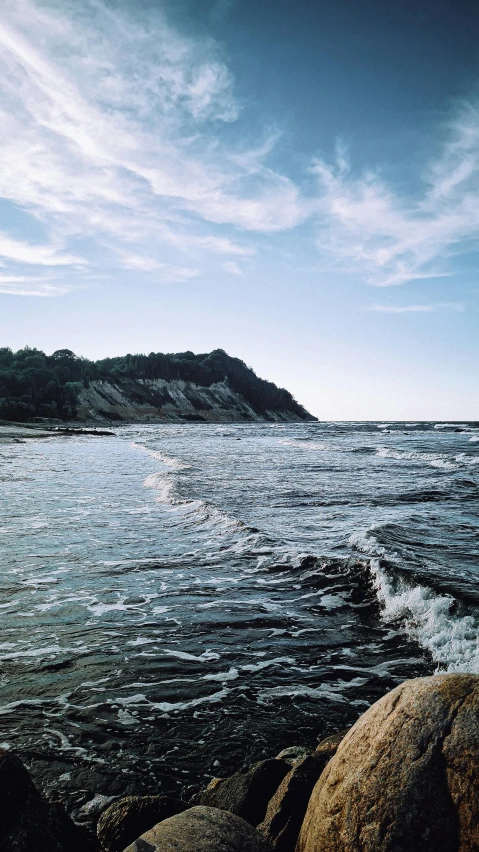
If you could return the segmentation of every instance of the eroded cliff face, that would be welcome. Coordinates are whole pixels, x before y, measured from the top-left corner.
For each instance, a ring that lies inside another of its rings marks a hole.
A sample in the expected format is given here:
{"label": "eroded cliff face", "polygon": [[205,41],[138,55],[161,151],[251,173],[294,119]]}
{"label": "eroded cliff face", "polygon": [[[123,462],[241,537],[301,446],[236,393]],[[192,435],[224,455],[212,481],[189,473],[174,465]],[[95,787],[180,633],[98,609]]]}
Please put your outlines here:
{"label": "eroded cliff face", "polygon": [[[121,421],[154,422],[211,422],[215,423],[263,421],[301,421],[298,415],[291,411],[267,411],[263,414],[257,414],[243,396],[234,391],[224,382],[205,387],[181,380],[167,381],[159,379],[123,379],[115,383],[108,381],[94,381],[80,393],[77,405],[78,420],[105,422]],[[316,419],[310,416],[306,419]]]}

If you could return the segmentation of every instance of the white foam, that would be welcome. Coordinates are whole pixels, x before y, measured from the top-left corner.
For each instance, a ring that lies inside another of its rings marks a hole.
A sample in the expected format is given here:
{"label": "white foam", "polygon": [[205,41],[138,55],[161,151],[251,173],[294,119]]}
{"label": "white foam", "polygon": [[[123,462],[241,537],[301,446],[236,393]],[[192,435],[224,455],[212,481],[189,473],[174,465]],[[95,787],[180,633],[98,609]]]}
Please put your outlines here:
{"label": "white foam", "polygon": [[385,548],[380,545],[375,537],[371,533],[373,527],[369,530],[356,532],[351,535],[348,542],[359,551],[368,555],[379,556],[385,556],[386,554]]}
{"label": "white foam", "polygon": [[58,738],[59,743],[55,743],[56,747],[61,749],[62,752],[70,752],[77,755],[87,755],[87,749],[80,747],[72,746],[64,733],[58,730],[44,727],[44,731]]}
{"label": "white foam", "polygon": [[402,461],[422,462],[436,468],[453,469],[457,469],[457,465],[463,463],[465,460],[458,457],[451,457],[445,454],[437,453],[428,453],[417,451],[409,451],[384,447],[379,447],[376,451],[376,455],[383,458],[387,458]]}
{"label": "white foam", "polygon": [[142,444],[133,443],[133,447],[147,453],[151,457],[158,461],[159,461],[172,470],[182,470],[187,469],[191,466],[180,459],[169,456],[163,452],[152,450]]}
{"label": "white foam", "polygon": [[157,490],[157,498],[158,502],[168,503],[173,505],[179,501],[177,499],[174,494],[175,483],[167,474],[159,473],[149,474],[143,482],[143,486],[146,488],[151,488]]}
{"label": "white foam", "polygon": [[346,701],[346,697],[342,693],[351,688],[362,686],[368,682],[369,678],[356,677],[349,681],[339,680],[329,683],[320,684],[318,687],[296,686],[281,686],[263,690],[258,697],[259,702],[274,698],[285,697],[295,698],[296,697],[305,697],[315,699],[324,699],[342,703]]}
{"label": "white foam", "polygon": [[196,656],[189,653],[176,650],[165,649],[163,652],[164,654],[178,658],[178,659],[195,661],[206,662],[212,660],[216,660],[220,659],[220,654],[213,652],[208,649],[200,655]]}
{"label": "white foam", "polygon": [[342,596],[338,594],[326,594],[321,597],[319,602],[321,606],[325,607],[326,609],[331,610],[338,608],[344,607],[345,602]]}
{"label": "white foam", "polygon": [[430,653],[440,671],[454,671],[479,673],[479,619],[476,614],[457,616],[450,611],[455,599],[450,595],[437,593],[425,584],[412,585],[401,577],[392,578],[381,565],[379,557],[386,557],[386,552],[369,530],[357,533],[350,537],[350,543],[360,551],[371,556],[370,564],[377,595],[383,608],[382,617],[386,623],[400,622],[406,633]]}
{"label": "white foam", "polygon": [[226,672],[222,672],[204,675],[202,680],[225,682],[237,679],[239,675],[238,669],[232,667]]}
{"label": "white foam", "polygon": [[451,613],[451,606],[455,599],[451,596],[438,594],[425,585],[410,586],[404,579],[392,580],[381,567],[378,559],[371,559],[371,567],[378,596],[383,608],[383,617],[386,622],[401,621],[409,635],[430,652],[439,670],[479,673],[479,620],[473,615],[457,616]]}
{"label": "white foam", "polygon": [[[295,658],[287,657],[280,657],[272,659],[263,661],[255,664],[246,664],[241,666],[241,670],[249,671],[253,673],[264,669],[273,666],[277,665],[286,664],[290,666],[294,665],[296,662]],[[276,635],[286,632],[284,631],[278,631],[274,634]]]}
{"label": "white foam", "polygon": [[133,710],[129,708],[137,707],[143,710],[152,711],[156,710],[162,713],[168,713],[187,709],[205,704],[221,702],[229,694],[230,690],[225,687],[219,691],[209,695],[187,700],[183,702],[159,702],[149,701],[144,694],[137,694],[124,699],[116,699],[116,703],[127,706],[119,710],[118,715],[122,717],[122,721],[127,724],[139,724],[139,719],[132,715]]}
{"label": "white foam", "polygon": [[326,451],[332,448],[326,443],[322,442],[315,442],[306,440],[283,439],[279,441],[280,444],[291,447],[305,450],[309,450]]}
{"label": "white foam", "polygon": [[[157,493],[157,501],[168,505],[186,513],[193,519],[194,523],[203,524],[209,524],[221,532],[244,531],[249,533],[245,524],[240,520],[231,516],[202,499],[190,500],[182,498],[175,493],[176,484],[171,471],[163,473],[157,472],[146,477],[143,483],[143,487],[155,489]],[[235,546],[243,550],[244,544],[237,542]]]}

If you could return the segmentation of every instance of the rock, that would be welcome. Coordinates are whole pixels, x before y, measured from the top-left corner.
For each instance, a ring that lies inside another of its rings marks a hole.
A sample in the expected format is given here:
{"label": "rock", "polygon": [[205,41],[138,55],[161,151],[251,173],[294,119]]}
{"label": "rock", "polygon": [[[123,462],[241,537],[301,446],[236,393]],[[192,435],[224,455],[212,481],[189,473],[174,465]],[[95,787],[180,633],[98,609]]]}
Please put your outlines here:
{"label": "rock", "polygon": [[276,852],[293,852],[304,817],[312,791],[329,758],[329,755],[315,757],[310,755],[297,762],[285,777],[269,802],[265,818],[256,828],[270,840]]}
{"label": "rock", "polygon": [[214,779],[203,793],[199,796],[199,804],[221,809],[237,815],[254,826],[258,825],[264,818],[269,801],[290,769],[289,764],[282,760],[274,759],[269,759],[257,763],[247,769],[241,770],[226,779]]}
{"label": "rock", "polygon": [[299,761],[310,754],[311,750],[304,746],[291,746],[282,750],[276,757],[276,759],[281,759],[283,760],[292,766]]}
{"label": "rock", "polygon": [[345,729],[322,740],[318,745],[314,753],[316,756],[323,755],[328,755],[328,757],[332,757],[336,752],[342,740],[343,740],[349,729]]}
{"label": "rock", "polygon": [[297,852],[420,852],[473,852],[479,850],[479,675],[447,674],[407,681],[377,702],[362,716],[345,737],[314,788],[297,845]]}
{"label": "rock", "polygon": [[137,838],[161,821],[170,817],[184,810],[186,806],[179,801],[164,795],[155,796],[130,796],[117,801],[105,810],[100,816],[97,827],[97,834],[102,848],[108,852],[120,852]]}
{"label": "rock", "polygon": [[76,825],[67,813],[62,802],[52,799],[48,799],[47,803],[50,824],[62,850],[66,852],[98,852],[99,848],[99,844],[96,838],[92,837],[87,829],[81,826]]}
{"label": "rock", "polygon": [[272,852],[272,848],[268,841],[247,822],[233,814],[214,808],[203,806],[196,806],[163,821],[144,834],[128,847],[124,852]]}
{"label": "rock", "polygon": [[0,750],[0,849],[4,852],[68,852],[88,852],[91,848],[89,841],[76,827],[59,803],[44,801],[19,758],[9,751]]}

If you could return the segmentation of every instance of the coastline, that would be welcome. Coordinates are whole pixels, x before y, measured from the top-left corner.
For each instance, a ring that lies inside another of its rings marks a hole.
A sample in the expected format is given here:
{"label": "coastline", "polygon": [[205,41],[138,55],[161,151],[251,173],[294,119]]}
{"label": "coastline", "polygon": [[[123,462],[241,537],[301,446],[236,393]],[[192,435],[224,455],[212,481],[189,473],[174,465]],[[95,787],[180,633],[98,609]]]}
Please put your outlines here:
{"label": "coastline", "polygon": [[94,796],[69,816],[61,799],[41,793],[15,752],[0,749],[0,787],[8,797],[10,808],[0,816],[1,849],[23,852],[161,852],[171,848],[183,852],[285,852],[337,852],[346,848],[354,852],[387,852],[392,849],[408,849],[412,852],[467,852],[478,847],[479,789],[477,715],[479,708],[479,675],[463,674],[440,674],[405,681],[376,701],[352,727],[321,740],[314,749],[299,745],[287,746],[273,756],[243,767],[230,776],[215,778],[192,798],[184,788],[176,798],[159,793],[155,784],[147,795]]}
{"label": "coastline", "polygon": [[22,423],[4,421],[0,421],[0,444],[19,443],[23,443],[30,439],[34,439],[83,435],[106,437],[107,436],[112,436],[116,433],[107,430],[90,428],[86,428],[89,424],[85,423],[77,424],[54,425]]}

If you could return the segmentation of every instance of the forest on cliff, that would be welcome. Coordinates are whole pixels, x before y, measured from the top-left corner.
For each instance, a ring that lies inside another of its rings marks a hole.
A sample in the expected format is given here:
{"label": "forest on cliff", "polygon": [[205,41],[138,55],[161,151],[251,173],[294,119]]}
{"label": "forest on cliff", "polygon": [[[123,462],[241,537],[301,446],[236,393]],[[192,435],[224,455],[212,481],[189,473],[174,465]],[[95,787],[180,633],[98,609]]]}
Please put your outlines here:
{"label": "forest on cliff", "polygon": [[310,419],[309,415],[288,391],[260,378],[240,359],[229,356],[224,350],[218,349],[206,354],[195,354],[189,351],[175,354],[151,353],[147,355],[137,354],[92,361],[76,355],[68,349],[57,350],[50,356],[40,350],[27,347],[15,352],[5,347],[0,349],[0,420],[28,421],[36,417],[53,418],[64,420],[76,419],[77,413],[77,401],[82,388],[95,381],[120,382],[125,379],[144,380],[186,381],[206,388],[223,381],[243,397],[255,412],[262,414],[268,411],[290,411],[302,419]]}

